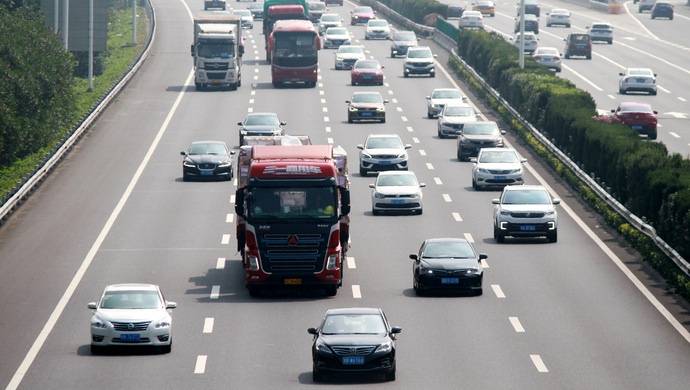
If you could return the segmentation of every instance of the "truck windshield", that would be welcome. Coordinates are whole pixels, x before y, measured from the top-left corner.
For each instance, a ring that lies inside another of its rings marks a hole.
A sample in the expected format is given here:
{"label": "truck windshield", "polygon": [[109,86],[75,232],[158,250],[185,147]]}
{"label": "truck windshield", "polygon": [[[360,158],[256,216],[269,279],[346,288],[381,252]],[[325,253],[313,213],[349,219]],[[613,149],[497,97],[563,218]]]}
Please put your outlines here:
{"label": "truck windshield", "polygon": [[232,43],[227,41],[213,40],[202,40],[204,39],[198,41],[198,53],[199,57],[206,58],[230,58],[234,56],[234,47]]}
{"label": "truck windshield", "polygon": [[281,66],[307,66],[317,64],[317,46],[315,40],[315,34],[312,32],[283,32],[275,35],[275,47],[273,56],[276,65]]}
{"label": "truck windshield", "polygon": [[334,187],[294,187],[290,188],[256,187],[251,190],[247,203],[250,218],[259,219],[277,219],[292,220],[296,218],[313,219],[330,219],[336,216],[337,199]]}

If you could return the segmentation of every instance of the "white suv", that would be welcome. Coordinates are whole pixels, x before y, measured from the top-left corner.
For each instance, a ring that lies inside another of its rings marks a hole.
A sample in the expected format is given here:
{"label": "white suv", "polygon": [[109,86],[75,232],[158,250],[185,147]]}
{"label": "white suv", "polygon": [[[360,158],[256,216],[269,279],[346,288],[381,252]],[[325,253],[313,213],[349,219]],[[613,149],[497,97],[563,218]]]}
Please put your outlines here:
{"label": "white suv", "polygon": [[428,75],[431,77],[435,77],[435,59],[436,55],[432,53],[431,48],[424,46],[419,46],[415,47],[411,47],[408,49],[406,57],[404,61],[404,77],[416,74],[423,74]]}
{"label": "white suv", "polygon": [[523,169],[522,164],[528,160],[520,157],[514,149],[510,148],[481,148],[476,158],[473,157],[469,160],[474,163],[472,174],[472,186],[476,191],[488,187],[502,187],[508,185],[520,185],[524,183],[523,176]]}
{"label": "white suv", "polygon": [[499,243],[503,243],[506,236],[519,237],[545,237],[551,242],[557,242],[557,212],[554,206],[560,204],[560,199],[551,197],[548,191],[543,186],[529,185],[521,186],[505,186],[500,199],[493,199],[492,202],[495,206],[494,211],[494,239]]}
{"label": "white suv", "polygon": [[405,145],[397,134],[372,134],[367,137],[365,143],[357,146],[360,151],[359,159],[360,161],[360,176],[366,176],[371,171],[406,170],[408,169],[408,155],[407,150],[412,148],[409,144]]}

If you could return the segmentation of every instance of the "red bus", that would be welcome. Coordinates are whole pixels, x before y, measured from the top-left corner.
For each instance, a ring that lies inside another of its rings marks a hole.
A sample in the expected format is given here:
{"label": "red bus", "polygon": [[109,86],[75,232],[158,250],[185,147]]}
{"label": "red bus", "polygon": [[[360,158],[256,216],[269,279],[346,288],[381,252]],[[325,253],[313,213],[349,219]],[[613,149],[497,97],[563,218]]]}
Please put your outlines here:
{"label": "red bus", "polygon": [[287,83],[303,83],[308,87],[314,87],[317,81],[318,69],[318,51],[321,47],[319,34],[317,30],[309,20],[281,20],[276,22],[268,40],[268,46],[272,60],[272,80],[274,87],[279,87]]}

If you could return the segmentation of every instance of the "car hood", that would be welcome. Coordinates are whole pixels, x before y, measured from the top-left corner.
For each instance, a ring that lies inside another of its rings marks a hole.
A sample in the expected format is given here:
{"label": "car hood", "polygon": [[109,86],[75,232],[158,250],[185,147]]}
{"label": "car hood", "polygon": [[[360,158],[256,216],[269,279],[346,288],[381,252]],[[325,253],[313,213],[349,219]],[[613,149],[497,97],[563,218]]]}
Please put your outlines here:
{"label": "car hood", "polygon": [[382,108],[385,106],[381,103],[351,103],[351,106],[357,108]]}
{"label": "car hood", "polygon": [[372,13],[356,13],[356,12],[352,14],[353,17],[360,18],[374,18],[374,14]]}
{"label": "car hood", "polygon": [[169,315],[165,309],[140,309],[136,310],[120,309],[100,309],[94,314],[100,319],[111,322],[135,322],[156,321]]}
{"label": "car hood", "polygon": [[461,103],[461,99],[455,98],[435,98],[437,99],[431,98],[430,101],[432,105],[447,105],[453,103]]}
{"label": "car hood", "polygon": [[217,164],[228,160],[227,156],[223,155],[212,155],[209,154],[205,155],[187,155],[187,159],[197,164],[208,163]]}
{"label": "car hood", "polygon": [[336,53],[336,58],[341,60],[348,59],[365,59],[365,58],[364,54],[358,53]]}
{"label": "car hood", "polygon": [[433,57],[427,57],[425,58],[406,58],[405,61],[407,63],[433,63],[434,61]]}
{"label": "car hood", "polygon": [[375,32],[379,32],[390,31],[390,28],[388,27],[367,27],[367,31]]}
{"label": "car hood", "polygon": [[497,170],[516,170],[521,168],[521,164],[519,163],[479,163],[478,162],[477,167],[482,169]]}
{"label": "car hood", "polygon": [[472,269],[477,269],[481,270],[477,258],[451,258],[447,259],[445,258],[441,259],[437,258],[421,258],[421,265],[427,268],[447,270]]}
{"label": "car hood", "polygon": [[502,210],[512,212],[548,212],[554,210],[554,206],[549,204],[502,204],[501,207]]}
{"label": "car hood", "polygon": [[[458,124],[461,123],[469,123],[476,122],[477,120],[476,116],[449,116],[445,117],[445,116],[439,119],[439,120],[444,123]],[[485,136],[481,136],[479,137],[490,138],[486,136]],[[466,138],[469,138],[474,136],[470,136]]]}
{"label": "car hood", "polygon": [[350,39],[349,35],[341,34],[328,34],[324,37],[327,39],[332,40],[345,40]]}
{"label": "car hood", "polygon": [[321,334],[320,339],[328,345],[331,346],[338,346],[342,345],[347,346],[363,346],[378,345],[386,342],[389,340],[386,334],[378,334],[356,335],[349,334],[345,335],[327,335]]}
{"label": "car hood", "polygon": [[246,126],[242,126],[242,129],[249,132],[270,132],[279,131],[279,127],[270,125],[250,125]]}
{"label": "car hood", "polygon": [[401,149],[389,148],[378,148],[376,149],[365,149],[361,152],[371,155],[372,157],[390,155],[394,155],[396,156],[401,154],[405,151]]}
{"label": "car hood", "polygon": [[340,27],[342,24],[342,22],[338,21],[330,21],[326,22],[320,22],[319,25],[321,27]]}
{"label": "car hood", "polygon": [[400,40],[402,41],[393,41],[393,44],[397,46],[416,46],[418,42],[414,41],[406,41]]}
{"label": "car hood", "polygon": [[354,74],[372,74],[376,75],[383,74],[383,71],[379,69],[353,69],[352,72]]}
{"label": "car hood", "polygon": [[417,186],[378,186],[375,188],[376,192],[387,195],[397,195],[416,194],[420,192],[420,188]]}
{"label": "car hood", "polygon": [[500,139],[500,136],[494,135],[475,135],[463,134],[463,137],[468,140],[473,141],[492,141]]}

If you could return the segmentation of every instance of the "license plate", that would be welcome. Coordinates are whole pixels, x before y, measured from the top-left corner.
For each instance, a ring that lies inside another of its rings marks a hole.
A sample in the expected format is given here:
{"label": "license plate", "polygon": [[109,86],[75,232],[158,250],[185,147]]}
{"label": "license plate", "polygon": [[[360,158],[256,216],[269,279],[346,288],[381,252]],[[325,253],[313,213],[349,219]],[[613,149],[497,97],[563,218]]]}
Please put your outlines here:
{"label": "license plate", "polygon": [[506,178],[506,176],[504,176],[498,175],[500,176],[495,176],[495,180],[505,180]]}
{"label": "license plate", "polygon": [[360,115],[363,116],[368,117],[373,116],[373,112],[365,111],[363,112],[361,112]]}
{"label": "license plate", "polygon": [[459,278],[455,277],[443,277],[445,278],[441,278],[441,283],[444,284],[459,284]]}
{"label": "license plate", "polygon": [[213,171],[202,171],[204,170],[200,171],[200,174],[203,176],[208,176],[213,175]]}
{"label": "license plate", "polygon": [[392,199],[391,202],[393,204],[402,204],[406,201],[403,199]]}
{"label": "license plate", "polygon": [[219,80],[212,80],[211,83],[215,85],[219,84],[222,82]]}
{"label": "license plate", "polygon": [[520,230],[523,231],[535,231],[536,229],[536,227],[532,225],[520,225]]}
{"label": "license plate", "polygon": [[284,279],[284,284],[287,285],[301,285],[302,283],[302,279],[300,278],[288,278]]}
{"label": "license plate", "polygon": [[633,125],[631,126],[633,130],[642,130],[643,128],[643,126],[639,125]]}
{"label": "license plate", "polygon": [[642,78],[638,78],[635,80],[639,83],[645,83],[646,81],[646,79]]}
{"label": "license plate", "polygon": [[121,334],[120,336],[120,340],[123,342],[138,342],[140,339],[140,334]]}
{"label": "license plate", "polygon": [[364,364],[364,356],[346,356],[342,358],[342,361],[343,365],[360,365]]}
{"label": "license plate", "polygon": [[363,79],[368,80],[372,79],[372,76],[370,75],[363,75]]}

